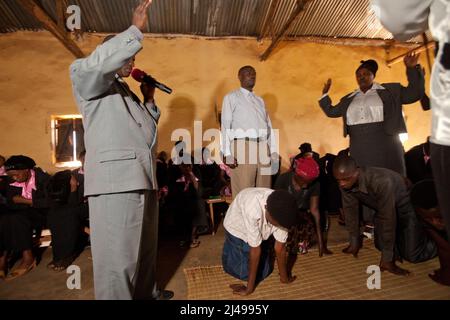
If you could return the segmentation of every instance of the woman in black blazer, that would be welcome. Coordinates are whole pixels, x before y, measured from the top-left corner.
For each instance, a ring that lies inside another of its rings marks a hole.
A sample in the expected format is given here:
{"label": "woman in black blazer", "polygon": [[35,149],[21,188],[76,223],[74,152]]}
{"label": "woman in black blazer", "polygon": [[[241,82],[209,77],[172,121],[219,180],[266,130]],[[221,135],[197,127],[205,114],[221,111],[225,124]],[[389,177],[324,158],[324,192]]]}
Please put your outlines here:
{"label": "woman in black blazer", "polygon": [[356,72],[356,78],[359,88],[343,97],[337,105],[333,106],[328,94],[331,84],[331,79],[328,80],[323,89],[323,96],[318,103],[327,116],[335,118],[342,117],[344,122],[344,136],[350,135],[350,153],[360,166],[373,166],[387,168],[406,176],[404,157],[404,150],[399,137],[399,133],[406,133],[406,127],[402,112],[402,105],[413,103],[421,99],[424,93],[424,79],[423,72],[418,62],[419,55],[409,54],[404,58],[408,80],[408,86],[404,87],[399,83],[389,83],[379,84],[374,81],[378,67],[376,61],[372,60],[362,61]]}

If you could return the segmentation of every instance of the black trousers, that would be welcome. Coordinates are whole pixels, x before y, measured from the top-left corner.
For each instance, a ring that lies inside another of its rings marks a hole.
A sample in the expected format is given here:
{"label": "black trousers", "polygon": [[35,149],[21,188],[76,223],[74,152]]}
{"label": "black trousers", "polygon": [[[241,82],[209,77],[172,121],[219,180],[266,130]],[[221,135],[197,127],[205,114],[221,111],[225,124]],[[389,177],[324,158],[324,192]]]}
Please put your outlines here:
{"label": "black trousers", "polygon": [[59,207],[55,207],[49,210],[48,219],[48,226],[50,229],[52,236],[52,241],[53,261],[59,261],[68,258],[73,258],[78,248],[80,237],[81,239],[81,225],[79,215],[80,207],[61,206]]}
{"label": "black trousers", "polygon": [[20,252],[32,249],[33,245],[32,236],[33,238],[33,229],[39,235],[45,223],[46,215],[45,211],[33,208],[29,208],[21,210],[11,210],[7,209],[6,213],[1,214],[0,219],[0,251],[13,251]]}
{"label": "black trousers", "polygon": [[395,249],[396,253],[406,260],[412,263],[417,263],[429,260],[436,257],[438,252],[436,243],[426,231],[425,225],[421,219],[416,213],[412,205],[408,205],[397,211],[396,249]]}
{"label": "black trousers", "polygon": [[433,175],[435,183],[441,215],[443,216],[446,226],[447,231],[448,239],[450,239],[450,146],[439,145],[431,143],[431,160]]}

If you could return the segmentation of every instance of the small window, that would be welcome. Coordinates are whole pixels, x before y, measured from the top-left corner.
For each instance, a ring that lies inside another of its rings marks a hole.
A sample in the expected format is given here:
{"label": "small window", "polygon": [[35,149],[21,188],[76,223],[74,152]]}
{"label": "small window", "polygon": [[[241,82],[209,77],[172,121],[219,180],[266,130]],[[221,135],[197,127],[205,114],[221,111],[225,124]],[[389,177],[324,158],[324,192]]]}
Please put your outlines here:
{"label": "small window", "polygon": [[83,128],[81,115],[64,115],[60,116],[52,116],[51,124],[52,140],[52,154],[53,162],[56,167],[62,167],[67,168],[80,167],[81,163],[78,158],[81,151],[85,150],[84,141],[84,128]]}

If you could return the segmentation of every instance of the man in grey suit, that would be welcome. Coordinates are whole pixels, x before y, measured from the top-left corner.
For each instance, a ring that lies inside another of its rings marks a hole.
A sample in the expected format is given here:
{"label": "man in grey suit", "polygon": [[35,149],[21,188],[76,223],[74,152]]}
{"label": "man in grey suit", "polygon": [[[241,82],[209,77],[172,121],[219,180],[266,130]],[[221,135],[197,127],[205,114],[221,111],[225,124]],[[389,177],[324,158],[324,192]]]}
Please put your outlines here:
{"label": "man in grey suit", "polygon": [[174,293],[157,290],[155,278],[158,232],[158,217],[156,189],[155,156],[157,137],[157,124],[160,112],[153,100],[154,88],[147,86],[140,87],[144,97],[144,104],[133,94],[123,79],[131,74],[136,54],[142,49],[143,31],[147,21],[147,10],[152,1],[144,0],[135,10],[130,28],[114,37],[109,38],[87,57],[74,61],[70,67],[70,73],[75,97],[80,111],[83,117],[86,150],[85,167],[85,196],[89,196],[91,235],[91,246],[93,258],[95,295],[96,299],[169,299]]}

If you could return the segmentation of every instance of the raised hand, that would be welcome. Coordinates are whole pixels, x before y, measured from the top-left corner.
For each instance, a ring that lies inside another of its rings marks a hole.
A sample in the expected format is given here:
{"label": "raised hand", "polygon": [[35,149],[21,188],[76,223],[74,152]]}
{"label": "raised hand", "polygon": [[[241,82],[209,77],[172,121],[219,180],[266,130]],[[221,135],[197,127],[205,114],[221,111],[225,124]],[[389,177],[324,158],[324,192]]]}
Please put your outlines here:
{"label": "raised hand", "polygon": [[148,20],[147,10],[150,5],[151,5],[152,1],[153,0],[143,0],[136,8],[133,14],[132,23],[132,24],[136,26],[139,30],[144,31],[144,29]]}
{"label": "raised hand", "polygon": [[420,56],[420,54],[419,53],[411,52],[412,53],[408,53],[404,58],[404,62],[406,66],[407,67],[411,68],[416,66],[418,64],[418,60]]}
{"label": "raised hand", "polygon": [[330,89],[332,82],[331,78],[330,80],[329,78],[326,83],[324,85],[322,92],[324,94],[328,93]]}

